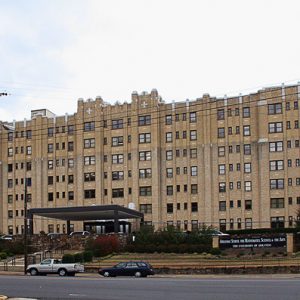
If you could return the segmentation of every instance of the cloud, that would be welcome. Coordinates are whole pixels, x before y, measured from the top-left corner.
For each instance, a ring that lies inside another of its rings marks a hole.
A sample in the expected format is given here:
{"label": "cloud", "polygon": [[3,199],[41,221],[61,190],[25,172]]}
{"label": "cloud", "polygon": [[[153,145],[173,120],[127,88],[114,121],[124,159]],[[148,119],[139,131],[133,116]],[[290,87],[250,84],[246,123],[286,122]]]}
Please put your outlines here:
{"label": "cloud", "polygon": [[22,119],[30,116],[30,109],[47,108],[59,115],[75,112],[78,97],[88,98],[100,95],[106,101],[128,101],[133,90],[141,91],[156,88],[166,101],[200,98],[204,92],[219,96],[226,94],[242,92],[249,89],[299,78],[299,63],[298,56],[300,44],[297,38],[300,20],[297,14],[299,6],[298,1],[287,1],[284,6],[281,1],[272,1],[272,6],[266,1],[208,1],[188,0],[184,2],[176,0],[153,1],[137,0],[113,0],[109,1],[95,0],[78,1],[68,0],[37,1],[31,0],[1,1],[0,8],[2,15],[0,22],[0,90],[7,90],[13,95],[8,98],[1,98],[2,118]]}

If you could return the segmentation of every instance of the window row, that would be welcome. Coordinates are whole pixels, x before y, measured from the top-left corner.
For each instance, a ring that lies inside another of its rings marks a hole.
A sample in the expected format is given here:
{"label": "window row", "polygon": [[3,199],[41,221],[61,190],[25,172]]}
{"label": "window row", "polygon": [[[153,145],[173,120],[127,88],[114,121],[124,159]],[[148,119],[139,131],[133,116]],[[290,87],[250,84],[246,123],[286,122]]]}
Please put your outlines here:
{"label": "window row", "polygon": [[[237,106],[236,108],[228,108],[227,111],[227,115],[228,117],[235,116],[239,116],[240,114],[240,110]],[[217,119],[220,120],[224,120],[225,118],[225,109],[218,109],[217,112]],[[243,107],[242,110],[242,114],[243,118],[249,118],[250,116],[250,107]]]}
{"label": "window row", "polygon": [[[243,136],[249,136],[251,135],[250,126],[251,125],[244,125],[243,128]],[[217,134],[218,138],[225,138],[225,127],[219,127],[218,130]],[[236,126],[235,129],[235,134],[240,134],[240,126]],[[232,135],[233,133],[232,127],[228,127],[228,135]]]}
{"label": "window row", "polygon": [[[234,145],[229,145],[228,148],[228,153],[231,154],[233,153],[233,150],[235,150],[235,153],[240,153],[241,151],[241,145],[235,145],[235,147],[232,146]],[[244,144],[243,147],[243,154],[246,155],[251,155],[251,144]],[[219,146],[218,149],[218,156],[220,157],[224,157],[226,153],[226,146]]]}

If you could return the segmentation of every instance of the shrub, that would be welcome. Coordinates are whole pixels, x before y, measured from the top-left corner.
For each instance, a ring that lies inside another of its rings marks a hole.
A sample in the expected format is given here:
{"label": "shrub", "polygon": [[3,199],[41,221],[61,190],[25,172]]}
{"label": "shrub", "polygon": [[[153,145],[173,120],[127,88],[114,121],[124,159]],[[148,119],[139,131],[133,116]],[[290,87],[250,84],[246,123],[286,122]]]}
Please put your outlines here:
{"label": "shrub", "polygon": [[119,252],[120,250],[120,243],[117,236],[112,235],[106,236],[108,235],[104,235],[98,237],[94,240],[91,239],[87,244],[85,248],[85,250],[90,251],[97,257],[105,256],[114,252]]}
{"label": "shrub", "polygon": [[70,254],[64,254],[62,258],[62,262],[65,263],[74,263],[75,261],[74,255]]}
{"label": "shrub", "polygon": [[84,262],[91,262],[93,258],[93,252],[91,251],[85,251],[81,254],[83,254],[83,258]]}
{"label": "shrub", "polygon": [[221,250],[218,248],[212,248],[210,252],[212,255],[220,255],[221,254]]}
{"label": "shrub", "polygon": [[5,252],[0,252],[0,259],[3,260],[1,259],[6,259],[7,257],[7,253]]}
{"label": "shrub", "polygon": [[83,262],[83,253],[78,253],[74,254],[74,261],[77,262]]}

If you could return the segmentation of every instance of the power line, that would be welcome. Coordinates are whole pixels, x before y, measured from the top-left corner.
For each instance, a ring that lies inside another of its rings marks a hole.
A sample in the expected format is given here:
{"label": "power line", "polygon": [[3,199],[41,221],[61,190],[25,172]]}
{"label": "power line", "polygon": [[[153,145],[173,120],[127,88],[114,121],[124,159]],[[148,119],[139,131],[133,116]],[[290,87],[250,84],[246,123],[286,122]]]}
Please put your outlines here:
{"label": "power line", "polygon": [[[236,103],[227,105],[223,105],[211,108],[199,109],[194,110],[193,107],[196,106],[200,106],[204,103],[191,103],[189,106],[189,112],[197,113],[202,112],[210,112],[204,116],[212,116],[218,114],[218,110],[228,108],[236,107],[240,107],[242,104]],[[66,124],[65,126],[72,125],[82,125],[89,122],[99,122],[99,125],[95,125],[94,130],[104,128],[109,129],[113,129],[113,125],[111,124],[104,125],[105,120],[95,120],[95,116],[91,116],[86,118],[80,123],[72,124],[72,122]],[[153,113],[157,113],[162,114],[160,113],[169,112],[172,116],[174,111],[172,108],[166,108],[159,110],[156,105],[151,107],[151,109],[153,108],[156,110],[147,111],[143,113],[132,115],[127,115],[127,118],[130,118],[134,116],[145,116]],[[271,97],[266,97],[262,99],[253,99],[246,102],[245,104],[249,105],[256,102],[269,100],[276,99],[283,96],[273,96]],[[129,126],[128,121],[122,122],[123,126],[127,125],[131,128],[140,127],[138,124],[140,120],[132,121]],[[157,117],[151,117],[151,124],[148,125],[156,124],[160,123],[152,123],[152,121],[163,119],[167,116],[165,115],[160,115]],[[52,127],[47,126],[37,129],[31,130],[31,133],[40,132],[47,129]],[[36,134],[36,136],[41,138],[34,140],[42,140],[42,136],[48,136],[48,132],[44,132],[46,133]],[[120,113],[114,113],[109,115],[113,121],[114,114],[120,118],[124,118],[125,118],[125,114],[123,117],[120,116]],[[285,97],[294,96],[296,95],[299,96],[300,93],[296,92],[296,93],[285,94]],[[75,128],[72,132],[85,132],[84,128],[82,129]],[[209,103],[217,102],[221,100],[214,100]],[[260,106],[267,106],[267,103]],[[298,101],[298,97],[297,97],[296,101]],[[17,130],[23,130],[21,128]],[[55,126],[55,123],[52,124]],[[31,136],[35,136],[34,134]],[[250,97],[251,95],[247,96]],[[57,133],[53,134],[56,135]]]}

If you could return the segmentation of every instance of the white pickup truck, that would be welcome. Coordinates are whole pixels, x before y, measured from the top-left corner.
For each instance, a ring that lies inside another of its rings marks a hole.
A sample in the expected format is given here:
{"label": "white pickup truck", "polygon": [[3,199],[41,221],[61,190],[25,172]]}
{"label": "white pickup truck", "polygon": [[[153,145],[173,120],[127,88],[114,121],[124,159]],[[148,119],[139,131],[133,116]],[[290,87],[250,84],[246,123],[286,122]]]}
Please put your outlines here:
{"label": "white pickup truck", "polygon": [[28,265],[26,272],[31,274],[29,275],[33,276],[40,275],[55,274],[59,274],[59,276],[73,276],[76,274],[74,273],[84,272],[84,267],[82,264],[76,263],[62,263],[61,260],[57,259],[46,259],[41,262],[42,263]]}

